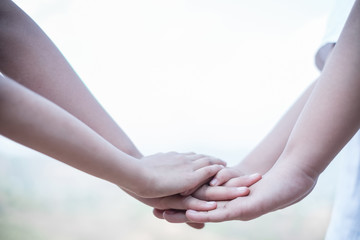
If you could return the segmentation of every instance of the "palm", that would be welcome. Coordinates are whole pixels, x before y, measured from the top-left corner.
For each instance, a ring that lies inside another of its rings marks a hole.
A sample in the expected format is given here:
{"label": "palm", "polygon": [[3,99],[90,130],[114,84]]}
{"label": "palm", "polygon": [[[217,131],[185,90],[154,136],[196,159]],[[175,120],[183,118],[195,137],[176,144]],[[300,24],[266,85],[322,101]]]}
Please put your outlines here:
{"label": "palm", "polygon": [[286,207],[299,201],[307,195],[313,188],[316,182],[315,180],[307,177],[295,171],[283,171],[280,169],[275,169],[270,171],[264,176],[262,180],[250,187],[250,194],[246,197],[239,197],[233,200],[229,201],[218,202],[218,207],[214,210],[206,212],[187,211],[187,216],[190,221],[199,222],[217,222],[229,220],[250,220],[272,211]]}

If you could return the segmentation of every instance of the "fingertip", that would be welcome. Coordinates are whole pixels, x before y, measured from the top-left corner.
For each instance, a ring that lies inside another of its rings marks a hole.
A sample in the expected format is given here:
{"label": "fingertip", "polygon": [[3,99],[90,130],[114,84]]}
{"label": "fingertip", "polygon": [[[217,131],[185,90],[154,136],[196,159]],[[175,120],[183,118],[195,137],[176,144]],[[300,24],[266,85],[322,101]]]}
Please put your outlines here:
{"label": "fingertip", "polygon": [[173,215],[177,213],[177,211],[170,209],[171,210],[167,210],[163,211],[163,216],[166,215]]}
{"label": "fingertip", "polygon": [[223,167],[226,167],[227,163],[224,161],[220,159],[218,159],[219,162],[217,163]]}
{"label": "fingertip", "polygon": [[209,185],[212,186],[217,186],[218,182],[218,179],[214,178],[210,181]]}
{"label": "fingertip", "polygon": [[218,164],[214,164],[214,166],[215,166],[219,169],[223,169],[224,167],[224,165]]}
{"label": "fingertip", "polygon": [[165,210],[163,214],[163,218],[167,221],[171,223],[181,223],[188,222],[188,220],[184,212],[185,211],[177,210]]}
{"label": "fingertip", "polygon": [[214,164],[216,165],[211,165],[204,168],[207,168],[208,171],[207,172],[208,177],[213,176],[222,169],[222,165]]}
{"label": "fingertip", "polygon": [[201,221],[201,219],[200,212],[199,212],[195,210],[187,210],[185,214],[186,214],[186,218],[192,222],[200,223],[204,221]]}
{"label": "fingertip", "polygon": [[248,179],[249,183],[248,182],[247,186],[251,186],[251,185],[256,183],[257,182],[262,179],[262,175],[258,173],[255,173],[248,176],[249,181]]}
{"label": "fingertip", "polygon": [[239,197],[248,195],[250,193],[250,189],[247,187],[237,187],[236,192],[237,192]]}
{"label": "fingertip", "polygon": [[189,216],[187,215],[191,216],[199,214],[198,213],[198,211],[190,209],[186,211],[186,215]]}
{"label": "fingertip", "polygon": [[208,182],[208,179],[213,177],[222,169],[221,165],[209,165],[211,166],[207,166],[200,169],[196,170],[194,175],[192,175],[196,178],[194,178],[194,182],[200,183],[204,183],[204,181]]}
{"label": "fingertip", "polygon": [[187,222],[188,225],[196,229],[202,229],[206,226],[205,225],[204,223],[199,223]]}
{"label": "fingertip", "polygon": [[202,209],[205,210],[212,210],[217,208],[217,203],[214,201],[209,201],[211,202],[206,202],[205,205],[206,209]]}
{"label": "fingertip", "polygon": [[223,167],[214,177],[210,183],[211,186],[219,186],[223,184],[228,181],[231,177],[231,175],[229,175],[229,171],[227,170],[230,168]]}
{"label": "fingertip", "polygon": [[255,174],[251,174],[249,177],[252,179],[261,179],[262,177],[262,175],[258,173],[253,173]]}
{"label": "fingertip", "polygon": [[184,206],[184,209],[190,209],[198,211],[208,211],[213,210],[217,208],[217,202],[213,201],[214,200],[208,201],[202,200],[195,198],[191,196],[192,197],[189,197]]}
{"label": "fingertip", "polygon": [[154,208],[153,211],[153,215],[158,218],[160,219],[164,219],[163,215],[164,211],[165,210],[161,210]]}

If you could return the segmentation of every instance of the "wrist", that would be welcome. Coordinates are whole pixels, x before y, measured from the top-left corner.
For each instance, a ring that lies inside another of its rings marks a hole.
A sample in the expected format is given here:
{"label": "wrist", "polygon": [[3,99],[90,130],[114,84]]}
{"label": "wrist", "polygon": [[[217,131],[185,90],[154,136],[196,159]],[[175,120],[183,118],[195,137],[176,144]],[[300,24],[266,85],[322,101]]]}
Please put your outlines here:
{"label": "wrist", "polygon": [[150,185],[151,187],[152,178],[151,173],[144,163],[139,159],[131,157],[132,159],[130,165],[131,163],[133,171],[128,171],[127,176],[128,174],[128,180],[124,181],[124,182],[120,187],[124,188],[140,197],[146,197],[150,194],[149,193],[151,190]]}
{"label": "wrist", "polygon": [[271,170],[272,171],[286,172],[290,176],[294,179],[298,179],[302,182],[306,182],[306,185],[310,186],[311,185],[315,185],[320,174],[321,173],[317,171],[309,166],[306,165],[303,160],[300,156],[293,156],[287,155],[283,154],[285,155],[280,156],[279,160],[277,161]]}
{"label": "wrist", "polygon": [[110,170],[112,174],[114,181],[111,181],[124,190],[129,191],[138,195],[139,189],[144,183],[144,168],[141,163],[140,159],[138,159],[123,152],[119,151],[116,155],[117,160],[116,161],[116,166]]}
{"label": "wrist", "polygon": [[244,174],[242,175],[250,175],[255,173],[259,173],[262,174],[264,173],[260,173],[258,169],[254,169],[256,168],[252,167],[252,165],[248,164],[244,161],[241,161],[241,162],[234,166],[233,168],[234,168],[238,171],[242,173]]}
{"label": "wrist", "polygon": [[322,171],[318,168],[319,164],[319,159],[315,154],[311,154],[304,150],[296,147],[291,147],[287,146],[282,153],[277,161],[273,166],[276,167],[286,168],[295,173],[305,176],[310,179],[317,180]]}

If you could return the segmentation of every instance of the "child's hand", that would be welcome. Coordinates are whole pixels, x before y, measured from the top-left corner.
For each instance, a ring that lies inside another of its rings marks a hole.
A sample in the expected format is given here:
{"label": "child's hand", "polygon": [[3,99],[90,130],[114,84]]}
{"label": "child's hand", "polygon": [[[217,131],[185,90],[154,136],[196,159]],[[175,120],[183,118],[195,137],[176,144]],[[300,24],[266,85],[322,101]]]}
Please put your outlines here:
{"label": "child's hand", "polygon": [[192,194],[193,196],[199,199],[211,201],[222,201],[236,199],[234,198],[247,196],[250,192],[249,187],[259,181],[262,177],[260,174],[256,173],[250,175],[246,175],[240,170],[236,168],[224,168],[218,172],[214,178],[210,181],[209,185],[205,184]]}
{"label": "child's hand", "polygon": [[[201,223],[208,222],[217,222],[231,220],[250,220],[272,211],[286,207],[299,201],[311,192],[317,180],[293,166],[277,166],[264,175],[262,180],[251,187],[249,196],[228,201],[217,202],[218,204],[217,209],[209,211],[200,211],[188,210],[186,213],[186,221]],[[204,199],[208,198],[204,195],[199,197]]]}
{"label": "child's hand", "polygon": [[[261,174],[244,175],[240,170],[232,168],[226,168],[221,170],[220,170],[216,176],[217,177],[221,176],[220,179],[226,179],[232,176],[234,180],[229,182],[229,186],[209,186],[207,183],[200,187],[197,191],[192,194],[192,196],[199,200],[199,199],[209,201],[222,201],[231,200],[239,197],[243,197],[248,195],[250,191],[248,187],[255,183],[261,179]],[[204,226],[202,223],[194,223],[187,219],[185,213],[187,212],[184,210],[166,210],[154,209],[154,215],[160,219],[164,219],[170,222],[175,223],[180,223],[185,222],[189,225],[193,227],[198,229]],[[221,181],[219,179],[219,184]]]}
{"label": "child's hand", "polygon": [[201,184],[206,182],[226,165],[226,163],[219,159],[203,155],[192,153],[188,153],[182,154],[174,152],[168,153],[161,153],[145,157],[141,159],[139,167],[141,168],[139,176],[139,183],[134,192],[139,196],[147,198],[151,198],[167,196],[186,192],[197,187]]}
{"label": "child's hand", "polygon": [[[188,209],[192,209],[202,211],[208,211],[216,209],[217,203],[213,201],[208,202],[203,200],[197,199],[192,196],[183,196],[178,194],[166,197],[152,198],[143,198],[138,196],[131,192],[127,191],[133,197],[145,204],[154,208],[153,212],[156,217],[163,219],[163,214],[166,210],[168,214],[174,214],[177,212],[181,212],[182,215],[185,216],[185,211]],[[201,223],[193,223],[189,222],[188,225],[194,228],[199,229],[203,228],[205,224]],[[175,210],[168,210],[170,209],[177,209]]]}
{"label": "child's hand", "polygon": [[146,198],[140,197],[136,195],[133,193],[127,191],[131,196],[145,204],[161,211],[172,209],[184,210],[191,209],[202,211],[207,211],[216,209],[217,205],[218,204],[214,201],[208,201],[197,199],[191,196],[184,196],[178,195],[180,194],[165,197],[151,198]]}

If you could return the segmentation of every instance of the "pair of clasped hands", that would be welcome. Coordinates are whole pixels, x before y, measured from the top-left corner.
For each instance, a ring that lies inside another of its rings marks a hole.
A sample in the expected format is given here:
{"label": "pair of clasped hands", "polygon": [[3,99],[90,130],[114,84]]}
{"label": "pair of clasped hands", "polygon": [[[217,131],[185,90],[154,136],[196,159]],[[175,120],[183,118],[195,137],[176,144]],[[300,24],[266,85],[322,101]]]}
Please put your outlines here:
{"label": "pair of clasped hands", "polygon": [[152,169],[155,180],[148,181],[142,185],[149,191],[140,192],[141,197],[128,191],[131,195],[146,204],[154,207],[153,213],[157,217],[173,223],[180,223],[184,222],[193,227],[199,229],[203,228],[205,222],[216,222],[235,219],[244,220],[250,219],[260,215],[248,204],[252,187],[263,177],[259,173],[246,174],[240,169],[241,165],[230,168],[226,167],[226,163],[219,159],[201,154],[189,153],[181,153],[171,152],[169,153],[161,153],[143,158],[141,162],[145,164],[145,168]]}

